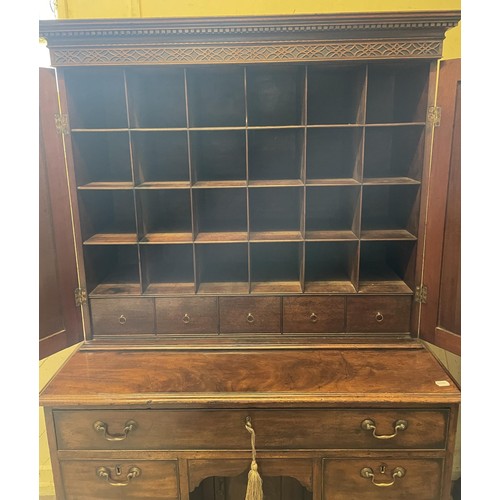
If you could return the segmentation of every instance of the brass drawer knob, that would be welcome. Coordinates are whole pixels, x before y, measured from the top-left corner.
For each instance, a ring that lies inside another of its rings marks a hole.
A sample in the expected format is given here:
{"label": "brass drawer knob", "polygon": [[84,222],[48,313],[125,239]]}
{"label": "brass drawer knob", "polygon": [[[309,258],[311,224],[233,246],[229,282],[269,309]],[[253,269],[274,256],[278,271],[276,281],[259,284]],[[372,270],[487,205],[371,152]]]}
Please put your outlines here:
{"label": "brass drawer knob", "polygon": [[253,323],[255,320],[254,316],[250,313],[248,313],[247,318],[246,318],[248,323]]}
{"label": "brass drawer knob", "polygon": [[108,434],[108,424],[101,421],[94,422],[93,427],[96,432],[103,432],[104,438],[108,441],[121,441],[127,438],[127,435],[133,430],[137,429],[138,425],[134,420],[127,421],[121,434]]}
{"label": "brass drawer knob", "polygon": [[377,322],[382,323],[384,319],[384,317],[382,313],[378,312],[377,311],[375,318]]}
{"label": "brass drawer knob", "polygon": [[379,482],[375,480],[375,475],[372,468],[366,467],[360,471],[360,475],[364,478],[371,479],[372,484],[378,487],[389,487],[395,484],[396,479],[404,477],[407,471],[402,467],[397,466],[393,469],[392,474],[392,481],[388,482]]}
{"label": "brass drawer knob", "polygon": [[132,479],[137,477],[141,475],[141,469],[135,466],[130,467],[125,480],[120,480],[112,479],[110,469],[102,466],[97,468],[96,471],[97,477],[105,480],[112,486],[125,486],[129,485]]}
{"label": "brass drawer knob", "polygon": [[183,318],[182,321],[186,324],[190,323],[191,319],[189,315],[186,313]]}
{"label": "brass drawer knob", "polygon": [[122,314],[119,318],[119,322],[122,326],[123,325],[125,324],[127,320],[125,316],[123,315]]}
{"label": "brass drawer knob", "polygon": [[380,435],[376,433],[376,425],[374,421],[370,419],[366,419],[361,423],[361,427],[363,430],[372,431],[372,434],[375,438],[385,440],[395,438],[399,431],[403,431],[407,429],[409,423],[405,420],[397,420],[394,424],[394,433],[387,435]]}
{"label": "brass drawer knob", "polygon": [[316,323],[318,321],[318,317],[314,312],[310,315],[310,319],[312,323]]}

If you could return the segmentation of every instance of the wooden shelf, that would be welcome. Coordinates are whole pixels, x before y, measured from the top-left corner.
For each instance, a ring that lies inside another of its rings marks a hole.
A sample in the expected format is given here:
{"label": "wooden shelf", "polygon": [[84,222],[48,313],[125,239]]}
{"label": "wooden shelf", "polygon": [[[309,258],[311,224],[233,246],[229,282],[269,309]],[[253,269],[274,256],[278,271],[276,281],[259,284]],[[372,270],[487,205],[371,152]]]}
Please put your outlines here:
{"label": "wooden shelf", "polygon": [[91,182],[82,186],[78,186],[78,190],[129,190],[133,189],[133,182],[114,182]]}
{"label": "wooden shelf", "polygon": [[363,178],[363,185],[419,185],[420,181],[407,177],[379,177],[377,178]]}
{"label": "wooden shelf", "polygon": [[354,240],[358,239],[353,231],[343,230],[335,230],[331,231],[325,230],[318,230],[316,231],[306,231],[305,236],[306,241],[311,241],[332,240],[339,241],[350,240]]}
{"label": "wooden shelf", "polygon": [[300,231],[259,231],[257,232],[250,232],[250,241],[256,242],[259,241],[273,241],[277,242],[284,241],[303,241],[304,239]]}
{"label": "wooden shelf", "polygon": [[194,283],[179,283],[152,283],[147,286],[143,294],[150,295],[174,295],[195,294],[195,287]]}
{"label": "wooden shelf", "polygon": [[91,291],[90,296],[93,297],[101,295],[141,295],[141,288],[140,284],[136,283],[102,283],[97,286]]}
{"label": "wooden shelf", "polygon": [[137,234],[133,233],[104,233],[100,234],[96,234],[84,241],[84,245],[111,245],[136,244],[138,240],[137,239]]}
{"label": "wooden shelf", "polygon": [[159,190],[172,189],[190,189],[190,181],[147,181],[140,184],[135,188],[140,190],[143,189]]}
{"label": "wooden shelf", "polygon": [[251,282],[251,292],[256,294],[261,293],[277,294],[286,293],[302,293],[302,289],[301,285],[299,281],[284,281],[280,282],[271,281],[267,282]]}
{"label": "wooden shelf", "polygon": [[159,244],[182,243],[188,243],[193,241],[193,237],[191,232],[183,232],[179,233],[148,233],[140,240],[139,244]]}
{"label": "wooden shelf", "polygon": [[245,230],[240,232],[208,232],[198,233],[195,239],[195,243],[215,243],[246,242],[248,239],[248,234]]}
{"label": "wooden shelf", "polygon": [[205,282],[199,284],[198,291],[199,294],[249,294],[249,282]]}
{"label": "wooden shelf", "polygon": [[416,236],[410,233],[409,231],[401,229],[389,229],[385,230],[361,230],[361,239],[364,240],[417,240]]}
{"label": "wooden shelf", "polygon": [[356,289],[352,283],[348,281],[315,281],[307,282],[306,280],[304,291],[306,293],[316,293],[321,294],[323,293],[328,294],[332,293],[339,294],[352,294],[356,293]]}
{"label": "wooden shelf", "polygon": [[247,183],[246,180],[226,180],[224,181],[198,181],[193,184],[193,189],[208,189],[227,188],[246,187]]}

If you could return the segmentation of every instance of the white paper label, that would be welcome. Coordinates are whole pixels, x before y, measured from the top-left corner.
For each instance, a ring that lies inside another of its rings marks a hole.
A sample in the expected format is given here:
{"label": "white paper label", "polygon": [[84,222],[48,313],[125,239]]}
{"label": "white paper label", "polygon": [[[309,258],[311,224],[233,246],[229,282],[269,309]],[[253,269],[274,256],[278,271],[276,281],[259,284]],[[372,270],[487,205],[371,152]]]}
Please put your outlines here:
{"label": "white paper label", "polygon": [[437,380],[439,381],[435,381],[435,384],[440,387],[445,387],[450,386],[450,383],[448,381],[444,380]]}

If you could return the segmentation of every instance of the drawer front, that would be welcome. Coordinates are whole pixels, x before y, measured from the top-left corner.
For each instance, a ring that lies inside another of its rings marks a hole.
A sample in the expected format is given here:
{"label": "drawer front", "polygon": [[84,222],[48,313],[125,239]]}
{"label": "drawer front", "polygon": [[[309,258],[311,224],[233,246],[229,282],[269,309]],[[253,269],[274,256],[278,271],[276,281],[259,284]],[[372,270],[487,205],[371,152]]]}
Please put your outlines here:
{"label": "drawer front", "polygon": [[448,410],[378,410],[371,409],[349,410],[280,410],[119,410],[54,411],[58,449],[93,449],[100,450],[139,449],[165,450],[184,449],[247,449],[249,445],[249,435],[245,428],[246,416],[250,417],[258,439],[258,447],[262,449],[368,449],[445,449],[446,439]]}
{"label": "drawer front", "polygon": [[347,332],[352,333],[386,333],[409,332],[410,326],[411,296],[405,296],[378,297],[371,296],[369,297],[347,297]]}
{"label": "drawer front", "polygon": [[197,333],[218,333],[217,299],[214,297],[205,297],[197,298],[160,298],[156,299],[157,333],[181,334],[186,333],[190,334]]}
{"label": "drawer front", "polygon": [[174,500],[179,499],[177,465],[177,461],[113,460],[81,460],[76,461],[60,461],[66,500],[75,500],[140,499],[153,499]]}
{"label": "drawer front", "polygon": [[95,299],[91,300],[91,311],[94,335],[123,334],[146,333],[154,333],[154,303],[152,298],[121,298],[119,299]]}
{"label": "drawer front", "polygon": [[280,297],[222,297],[219,299],[220,315],[220,329],[221,333],[250,333],[254,332],[267,333],[280,333],[281,329],[281,302]]}
{"label": "drawer front", "polygon": [[377,458],[372,457],[364,459],[353,459],[345,458],[324,460],[323,500],[351,500],[355,499],[372,500],[439,500],[449,497],[441,496],[441,490],[443,463],[442,459],[413,459]]}
{"label": "drawer front", "polygon": [[344,297],[283,297],[283,329],[284,333],[336,333],[344,331],[345,315],[345,301]]}

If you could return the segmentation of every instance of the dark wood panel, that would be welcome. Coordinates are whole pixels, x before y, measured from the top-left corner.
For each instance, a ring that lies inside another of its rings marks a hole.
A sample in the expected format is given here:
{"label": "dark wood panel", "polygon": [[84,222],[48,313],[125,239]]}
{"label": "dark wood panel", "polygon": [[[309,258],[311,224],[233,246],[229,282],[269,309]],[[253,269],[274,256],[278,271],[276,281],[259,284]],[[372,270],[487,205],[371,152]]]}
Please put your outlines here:
{"label": "dark wood panel", "polygon": [[117,299],[93,299],[91,303],[91,312],[93,325],[94,335],[123,334],[146,333],[154,333],[155,327],[154,300],[151,298],[121,298]]}
{"label": "dark wood panel", "polygon": [[347,332],[357,333],[366,332],[378,332],[382,333],[409,332],[411,300],[411,297],[407,296],[403,297],[393,296],[376,296],[374,297],[347,297]]}
{"label": "dark wood panel", "polygon": [[[61,462],[61,466],[66,500],[75,500],[146,499],[178,500],[178,491],[177,466],[176,461],[159,461],[121,460],[117,462],[109,460],[92,460],[86,461],[79,460],[73,461]],[[109,475],[109,481],[104,477],[99,477],[97,471],[104,467]],[[135,468],[141,471],[136,477],[127,479],[127,475]],[[128,484],[122,485],[110,484],[110,482],[122,482]]]}
{"label": "dark wood panel", "polygon": [[71,219],[70,202],[67,180],[62,137],[57,131],[54,116],[59,110],[54,69],[40,68],[39,75],[40,90],[39,137],[39,304],[39,357],[43,358],[53,353],[83,340],[83,328],[80,308],[75,305],[74,292],[78,285],[75,249]]}
{"label": "dark wood panel", "polygon": [[[207,351],[129,350],[79,351],[67,362],[40,397],[43,405],[105,404],[109,402],[108,393],[120,398],[122,404],[154,404],[167,403],[200,404],[221,397],[220,406],[239,405],[259,402],[268,405],[281,404],[284,396],[289,404],[312,403],[330,404],[335,402],[345,405],[370,401],[386,402],[458,402],[460,393],[452,380],[433,356],[424,349],[370,348],[344,348],[325,349],[258,349]],[[435,381],[445,381],[445,386],[437,386]],[[282,393],[278,399],[275,393]]]}
{"label": "dark wood panel", "polygon": [[[324,461],[324,483],[323,496],[324,500],[351,500],[355,499],[384,500],[443,500],[449,496],[442,496],[441,487],[443,462],[439,459],[430,460],[398,459],[390,457],[372,458],[361,459],[333,459]],[[361,471],[366,468],[370,468],[374,474],[375,483],[390,484],[394,479],[392,475],[398,466],[405,470],[402,478],[396,477],[392,486],[381,487],[373,484],[371,479],[362,476]]]}
{"label": "dark wood panel", "polygon": [[460,149],[461,113],[460,100],[461,63],[458,59],[443,61],[440,66],[438,92],[438,104],[441,108],[441,118],[439,127],[435,127],[433,149],[432,168],[429,183],[429,200],[427,218],[428,222],[425,243],[425,250],[423,282],[427,287],[427,302],[421,306],[421,317],[420,338],[460,355],[460,301],[461,291],[460,268],[460,210],[461,200]]}
{"label": "dark wood panel", "polygon": [[[181,450],[246,449],[250,444],[249,435],[245,427],[246,418],[250,417],[257,436],[258,448],[262,450],[309,449],[444,449],[446,445],[448,410],[384,410],[367,408],[356,410],[207,410],[206,411],[180,410],[163,411],[159,410],[120,410],[54,411],[59,449],[120,450],[124,449]],[[370,419],[375,429],[364,428],[361,423]],[[378,439],[374,434],[378,436],[396,435],[392,438]],[[95,429],[96,422],[102,422],[99,431]],[[132,430],[127,430],[127,426],[133,420]],[[397,430],[395,426],[404,421]],[[121,440],[112,440],[115,435]]]}
{"label": "dark wood panel", "polygon": [[283,329],[284,333],[331,333],[344,331],[345,317],[345,297],[283,297]]}
{"label": "dark wood panel", "polygon": [[220,297],[220,329],[221,333],[279,333],[281,330],[281,301],[279,297]]}
{"label": "dark wood panel", "polygon": [[194,298],[156,298],[156,311],[157,333],[173,333],[177,334],[190,333],[216,333],[218,330],[218,318],[217,301],[216,297],[199,297]]}

